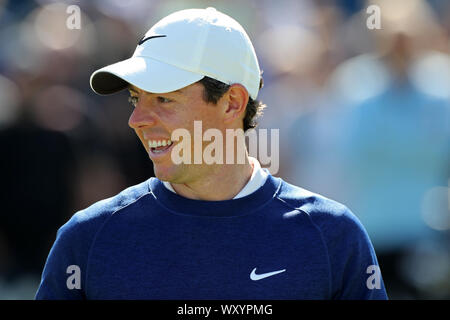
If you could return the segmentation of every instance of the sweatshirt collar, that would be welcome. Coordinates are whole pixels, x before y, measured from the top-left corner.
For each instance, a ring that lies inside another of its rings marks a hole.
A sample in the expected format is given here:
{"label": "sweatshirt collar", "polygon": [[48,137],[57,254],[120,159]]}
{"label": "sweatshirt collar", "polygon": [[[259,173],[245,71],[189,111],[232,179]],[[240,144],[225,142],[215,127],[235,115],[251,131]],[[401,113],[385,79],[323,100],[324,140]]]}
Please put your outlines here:
{"label": "sweatshirt collar", "polygon": [[264,206],[274,198],[279,191],[282,180],[274,177],[264,171],[267,175],[263,185],[256,190],[244,196],[234,199],[219,201],[214,201],[196,200],[183,197],[167,189],[164,185],[162,181],[154,177],[148,180],[149,184],[150,193],[159,204],[169,211],[176,214],[197,216],[212,217],[232,217],[245,215],[255,211]]}

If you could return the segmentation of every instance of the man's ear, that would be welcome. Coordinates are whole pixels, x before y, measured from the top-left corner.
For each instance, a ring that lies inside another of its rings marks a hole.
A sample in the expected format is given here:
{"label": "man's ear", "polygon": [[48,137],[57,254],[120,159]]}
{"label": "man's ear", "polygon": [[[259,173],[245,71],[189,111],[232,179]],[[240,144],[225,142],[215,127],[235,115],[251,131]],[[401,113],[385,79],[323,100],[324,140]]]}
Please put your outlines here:
{"label": "man's ear", "polygon": [[229,89],[225,96],[224,107],[225,107],[224,112],[224,119],[225,123],[231,123],[237,119],[241,119],[244,117],[247,104],[249,100],[249,95],[245,87],[240,84],[232,84]]}

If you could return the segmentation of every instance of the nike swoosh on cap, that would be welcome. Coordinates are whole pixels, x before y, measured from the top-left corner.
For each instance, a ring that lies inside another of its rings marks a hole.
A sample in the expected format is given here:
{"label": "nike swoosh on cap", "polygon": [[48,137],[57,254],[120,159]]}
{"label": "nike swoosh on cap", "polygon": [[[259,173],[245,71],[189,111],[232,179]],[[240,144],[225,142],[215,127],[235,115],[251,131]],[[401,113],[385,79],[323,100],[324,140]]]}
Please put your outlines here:
{"label": "nike swoosh on cap", "polygon": [[138,43],[138,45],[140,45],[147,41],[148,40],[155,38],[166,37],[166,35],[153,35],[155,36],[150,36],[146,38],[145,39],[145,35]]}
{"label": "nike swoosh on cap", "polygon": [[256,281],[272,276],[286,271],[286,269],[284,269],[276,271],[265,273],[260,274],[256,274],[256,269],[258,268],[254,268],[251,273],[250,275],[250,279],[254,281]]}

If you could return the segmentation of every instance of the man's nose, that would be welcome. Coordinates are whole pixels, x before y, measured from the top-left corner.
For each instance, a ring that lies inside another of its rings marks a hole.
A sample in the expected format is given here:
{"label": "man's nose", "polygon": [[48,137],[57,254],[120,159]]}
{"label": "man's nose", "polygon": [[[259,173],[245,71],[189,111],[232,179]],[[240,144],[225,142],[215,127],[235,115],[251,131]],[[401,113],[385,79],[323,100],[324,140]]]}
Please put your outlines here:
{"label": "man's nose", "polygon": [[132,113],[129,119],[128,123],[131,128],[136,129],[144,127],[153,126],[156,122],[156,118],[154,114],[149,108],[144,108],[141,104],[137,104]]}

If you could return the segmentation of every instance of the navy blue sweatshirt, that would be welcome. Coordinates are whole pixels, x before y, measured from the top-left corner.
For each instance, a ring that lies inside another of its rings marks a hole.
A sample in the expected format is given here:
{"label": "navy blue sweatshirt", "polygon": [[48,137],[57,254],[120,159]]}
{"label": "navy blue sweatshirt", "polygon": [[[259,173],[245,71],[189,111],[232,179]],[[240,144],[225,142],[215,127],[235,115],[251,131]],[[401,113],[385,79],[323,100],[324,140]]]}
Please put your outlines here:
{"label": "navy blue sweatshirt", "polygon": [[84,210],[78,212],[58,230],[57,237],[46,261],[36,299],[388,299],[375,253],[367,233],[357,218],[342,204],[287,183],[281,179],[269,175],[264,185],[254,192],[242,198],[222,201],[207,201],[187,199],[168,190],[159,179],[153,178],[125,190],[113,197],[96,203]]}

